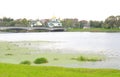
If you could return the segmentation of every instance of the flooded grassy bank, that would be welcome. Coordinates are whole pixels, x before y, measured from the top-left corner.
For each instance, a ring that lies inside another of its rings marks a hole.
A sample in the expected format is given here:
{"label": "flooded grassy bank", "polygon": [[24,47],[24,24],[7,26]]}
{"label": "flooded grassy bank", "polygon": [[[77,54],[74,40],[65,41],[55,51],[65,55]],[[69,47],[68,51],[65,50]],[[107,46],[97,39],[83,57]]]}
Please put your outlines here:
{"label": "flooded grassy bank", "polygon": [[[21,41],[23,42],[0,42],[0,62],[6,63],[19,64],[20,64],[20,62],[27,60],[31,62],[31,65],[37,65],[32,62],[37,58],[43,57],[47,59],[48,59],[48,63],[44,64],[40,64],[40,65],[47,66],[57,66],[72,67],[80,67],[86,63],[92,63],[93,61],[96,62],[104,61],[105,57],[101,55],[93,54],[89,54],[73,53],[63,53],[59,51],[55,50],[54,51],[47,49],[49,50],[45,49],[41,49],[42,47],[42,45],[47,45],[49,43],[53,43],[55,42],[39,41],[23,41],[25,42]],[[81,57],[81,55],[83,59],[81,59],[81,62],[79,58]],[[41,48],[40,48],[36,46],[41,46]],[[86,60],[83,60],[84,59]],[[90,61],[87,61],[88,60]],[[97,61],[94,61],[95,60]]]}

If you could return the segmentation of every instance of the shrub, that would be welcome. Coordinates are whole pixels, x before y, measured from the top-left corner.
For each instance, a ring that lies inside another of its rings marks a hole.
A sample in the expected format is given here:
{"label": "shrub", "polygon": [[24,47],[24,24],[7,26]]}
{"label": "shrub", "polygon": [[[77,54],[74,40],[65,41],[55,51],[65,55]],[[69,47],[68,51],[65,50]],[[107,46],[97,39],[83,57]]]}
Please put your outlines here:
{"label": "shrub", "polygon": [[30,61],[26,60],[24,61],[23,61],[19,64],[25,64],[30,65],[32,63]]}
{"label": "shrub", "polygon": [[45,58],[38,58],[36,59],[35,59],[34,63],[37,64],[48,63],[47,59]]}

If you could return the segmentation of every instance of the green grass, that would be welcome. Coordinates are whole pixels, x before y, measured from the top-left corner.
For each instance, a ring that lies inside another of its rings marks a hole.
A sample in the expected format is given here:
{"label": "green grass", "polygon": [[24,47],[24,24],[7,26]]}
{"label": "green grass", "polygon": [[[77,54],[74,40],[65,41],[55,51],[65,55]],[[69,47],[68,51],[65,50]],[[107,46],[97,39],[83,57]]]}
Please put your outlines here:
{"label": "green grass", "polygon": [[68,32],[120,32],[120,29],[111,29],[99,28],[90,28],[86,29],[74,28],[70,28],[72,29],[67,29]]}
{"label": "green grass", "polygon": [[94,69],[78,68],[67,68],[59,67],[43,66],[34,66],[22,65],[6,64],[0,63],[0,77],[120,77],[120,70],[106,69]]}

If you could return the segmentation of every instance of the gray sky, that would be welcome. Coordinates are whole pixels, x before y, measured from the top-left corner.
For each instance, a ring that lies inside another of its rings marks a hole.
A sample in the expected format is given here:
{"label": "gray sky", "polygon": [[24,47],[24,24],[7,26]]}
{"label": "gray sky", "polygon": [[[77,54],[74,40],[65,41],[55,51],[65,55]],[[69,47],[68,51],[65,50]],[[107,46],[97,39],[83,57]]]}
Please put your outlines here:
{"label": "gray sky", "polygon": [[103,20],[107,17],[111,15],[120,15],[120,0],[0,0],[0,18],[5,17],[9,17],[17,19],[20,18],[37,19],[51,18],[52,16],[56,16],[58,18],[77,18],[81,20]]}

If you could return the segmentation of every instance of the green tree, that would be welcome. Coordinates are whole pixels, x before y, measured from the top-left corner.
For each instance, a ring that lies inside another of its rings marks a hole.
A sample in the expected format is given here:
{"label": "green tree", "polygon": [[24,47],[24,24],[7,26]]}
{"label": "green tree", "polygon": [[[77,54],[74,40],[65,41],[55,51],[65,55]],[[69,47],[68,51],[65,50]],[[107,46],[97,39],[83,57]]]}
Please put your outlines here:
{"label": "green tree", "polygon": [[88,25],[88,21],[84,20],[81,20],[80,23],[80,28],[83,28],[87,23]]}
{"label": "green tree", "polygon": [[24,19],[17,19],[15,22],[15,26],[21,26],[25,27],[29,26],[29,19],[28,21],[25,17]]}
{"label": "green tree", "polygon": [[2,21],[5,22],[15,21],[13,20],[15,19],[5,17],[3,17]]}
{"label": "green tree", "polygon": [[101,28],[103,23],[102,21],[90,21],[90,27],[97,28]]}
{"label": "green tree", "polygon": [[120,16],[116,16],[116,27],[119,28],[120,26]]}
{"label": "green tree", "polygon": [[110,25],[106,23],[103,23],[102,25],[102,29],[103,28],[109,29],[110,27]]}
{"label": "green tree", "polygon": [[69,28],[73,28],[80,27],[80,23],[79,23],[78,19],[65,19],[61,21],[64,27]]}
{"label": "green tree", "polygon": [[109,16],[105,21],[103,27],[106,28],[112,28],[116,27],[116,20],[117,20],[115,16]]}
{"label": "green tree", "polygon": [[29,24],[29,21],[25,18],[21,20],[21,23],[25,25],[26,26],[30,25]]}
{"label": "green tree", "polygon": [[14,19],[5,17],[4,16],[1,20],[0,18],[0,26],[14,26],[15,24],[14,23]]}

